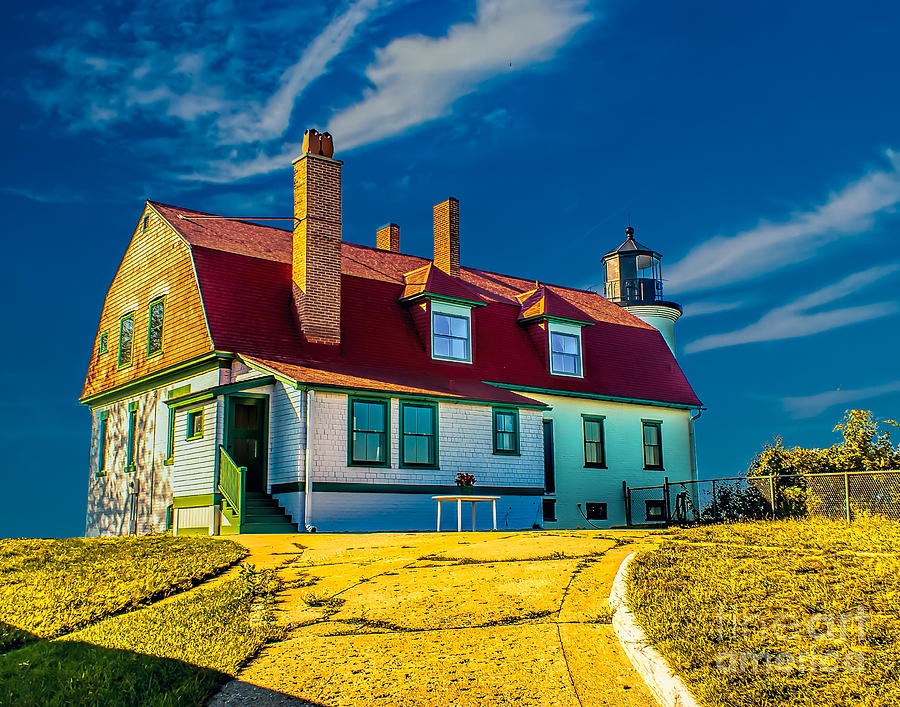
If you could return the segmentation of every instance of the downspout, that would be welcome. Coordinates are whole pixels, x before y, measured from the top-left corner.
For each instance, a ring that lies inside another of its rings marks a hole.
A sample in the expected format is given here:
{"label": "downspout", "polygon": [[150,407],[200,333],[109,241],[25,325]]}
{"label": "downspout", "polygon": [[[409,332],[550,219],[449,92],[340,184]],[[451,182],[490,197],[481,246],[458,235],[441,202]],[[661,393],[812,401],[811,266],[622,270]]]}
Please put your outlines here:
{"label": "downspout", "polygon": [[304,495],[304,520],[306,532],[316,533],[316,527],[311,523],[312,515],[312,481],[311,477],[312,455],[312,412],[314,399],[315,395],[313,389],[307,389],[306,394],[305,437],[305,472]]}
{"label": "downspout", "polygon": [[698,473],[698,468],[696,452],[695,435],[694,422],[699,419],[702,413],[702,408],[698,408],[697,413],[689,418],[689,449],[691,469],[691,478],[696,481]]}

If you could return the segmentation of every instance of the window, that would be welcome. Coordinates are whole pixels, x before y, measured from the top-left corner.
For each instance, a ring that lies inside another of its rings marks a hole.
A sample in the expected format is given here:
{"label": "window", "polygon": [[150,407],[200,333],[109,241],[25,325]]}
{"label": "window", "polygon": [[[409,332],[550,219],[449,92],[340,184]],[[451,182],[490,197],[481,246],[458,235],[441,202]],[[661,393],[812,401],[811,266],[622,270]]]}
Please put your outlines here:
{"label": "window", "polygon": [[149,310],[148,341],[148,357],[162,353],[163,346],[164,298],[160,297],[150,303]]}
{"label": "window", "polygon": [[582,377],[581,334],[581,330],[579,326],[563,324],[556,322],[551,322],[549,327],[550,345],[550,366],[552,374]]}
{"label": "window", "polygon": [[129,404],[127,445],[126,456],[126,471],[133,471],[135,467],[135,457],[137,416],[138,402],[133,402]]}
{"label": "window", "polygon": [[519,454],[519,417],[517,409],[494,409],[493,418],[494,454],[504,454],[515,455]]}
{"label": "window", "polygon": [[[166,449],[166,458],[163,463],[166,465],[170,465],[174,463],[175,429],[175,416],[176,412],[174,408],[170,408],[168,420],[168,433]],[[168,396],[168,401],[188,394],[191,392],[190,383],[171,389]]]}
{"label": "window", "polygon": [[101,354],[107,353],[108,349],[108,332],[104,331],[100,335],[98,350],[98,353]]}
{"label": "window", "polygon": [[437,406],[429,403],[401,403],[401,464],[405,466],[426,467],[437,467]]}
{"label": "window", "polygon": [[203,422],[204,408],[192,410],[187,412],[186,429],[186,440],[193,440],[203,438]]}
{"label": "window", "polygon": [[606,468],[604,433],[604,416],[590,416],[584,415],[583,420],[584,450],[584,466],[594,468]]}
{"label": "window", "polygon": [[663,500],[659,499],[649,499],[645,501],[645,520],[650,521],[665,521],[665,504]]}
{"label": "window", "polygon": [[432,358],[456,361],[471,362],[471,309],[464,306],[434,301],[430,304],[432,308]]}
{"label": "window", "polygon": [[101,411],[99,416],[98,455],[97,477],[104,475],[106,468],[106,462],[108,443],[108,411]]}
{"label": "window", "polygon": [[586,518],[589,520],[607,520],[607,504],[604,502],[588,502],[586,505]]}
{"label": "window", "polygon": [[556,521],[555,509],[556,501],[555,499],[546,498],[542,499],[543,521]]}
{"label": "window", "polygon": [[147,229],[149,224],[149,215],[145,215],[142,221],[142,232],[146,232]]}
{"label": "window", "polygon": [[644,469],[663,470],[663,465],[661,431],[661,422],[643,420],[643,443],[644,465]]}
{"label": "window", "polygon": [[388,444],[388,420],[389,416],[388,401],[382,400],[356,399],[350,398],[350,417],[349,430],[350,434],[349,465],[364,466],[389,466]]}
{"label": "window", "polygon": [[118,366],[122,368],[132,365],[133,355],[134,315],[130,313],[120,319],[120,328],[118,358]]}

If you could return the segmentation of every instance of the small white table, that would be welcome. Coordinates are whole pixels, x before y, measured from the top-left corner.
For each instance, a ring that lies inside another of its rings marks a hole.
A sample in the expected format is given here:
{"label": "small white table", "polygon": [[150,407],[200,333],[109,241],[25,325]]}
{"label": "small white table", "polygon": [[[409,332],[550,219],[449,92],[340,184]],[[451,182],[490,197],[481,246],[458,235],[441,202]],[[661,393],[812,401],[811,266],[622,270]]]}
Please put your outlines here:
{"label": "small white table", "polygon": [[497,531],[496,512],[496,501],[501,497],[497,496],[490,496],[465,494],[463,495],[447,495],[433,496],[432,498],[437,501],[437,532],[441,531],[441,503],[455,501],[457,506],[457,532],[462,532],[462,501],[471,502],[472,514],[472,530],[475,531],[476,515],[475,510],[477,502],[486,502],[490,501],[492,505],[493,530]]}

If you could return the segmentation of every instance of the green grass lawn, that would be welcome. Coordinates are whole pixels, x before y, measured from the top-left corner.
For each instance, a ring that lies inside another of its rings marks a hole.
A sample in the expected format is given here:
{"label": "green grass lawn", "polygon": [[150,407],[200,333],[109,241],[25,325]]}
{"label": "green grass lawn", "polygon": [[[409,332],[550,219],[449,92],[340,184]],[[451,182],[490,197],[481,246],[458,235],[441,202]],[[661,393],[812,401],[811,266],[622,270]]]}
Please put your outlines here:
{"label": "green grass lawn", "polygon": [[[900,547],[900,523],[868,518],[848,526],[841,522],[803,520],[712,526],[676,532],[659,547],[635,557],[629,572],[629,600],[636,616],[652,642],[703,704],[734,707],[776,705],[900,705],[900,556],[894,554]],[[859,607],[864,609],[861,633]]]}
{"label": "green grass lawn", "polygon": [[0,540],[0,653],[37,637],[48,638],[58,636],[108,616],[187,588],[233,564],[246,555],[246,550],[235,543],[203,538],[175,538],[161,536],[90,539],[40,540],[27,539]]}
{"label": "green grass lawn", "polygon": [[241,664],[267,641],[282,633],[273,618],[272,605],[278,583],[272,571],[242,571],[240,575],[207,589],[202,588],[130,613],[113,616],[59,639],[34,643],[0,656],[0,705],[34,706],[45,705],[200,705],[223,682],[236,674]]}
{"label": "green grass lawn", "polygon": [[280,634],[271,611],[278,582],[273,572],[244,567],[236,575],[206,587],[171,596],[223,571],[248,554],[234,542],[191,537],[146,536],[137,538],[0,541],[0,705],[199,705],[266,641]]}

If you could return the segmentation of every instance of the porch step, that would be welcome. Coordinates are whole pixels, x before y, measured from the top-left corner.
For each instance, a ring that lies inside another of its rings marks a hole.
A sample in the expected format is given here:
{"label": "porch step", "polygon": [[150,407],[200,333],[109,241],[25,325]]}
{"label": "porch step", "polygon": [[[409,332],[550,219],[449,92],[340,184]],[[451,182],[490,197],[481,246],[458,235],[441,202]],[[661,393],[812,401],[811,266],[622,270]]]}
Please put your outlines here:
{"label": "porch step", "polygon": [[242,513],[241,533],[298,533],[298,526],[292,522],[286,513],[270,495],[260,492],[248,492],[244,497]]}

